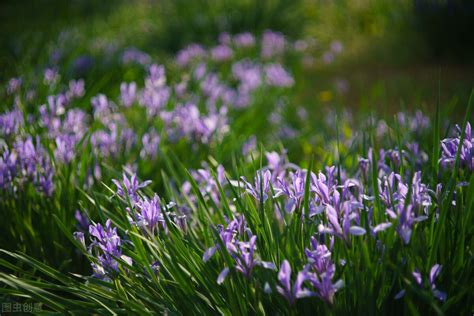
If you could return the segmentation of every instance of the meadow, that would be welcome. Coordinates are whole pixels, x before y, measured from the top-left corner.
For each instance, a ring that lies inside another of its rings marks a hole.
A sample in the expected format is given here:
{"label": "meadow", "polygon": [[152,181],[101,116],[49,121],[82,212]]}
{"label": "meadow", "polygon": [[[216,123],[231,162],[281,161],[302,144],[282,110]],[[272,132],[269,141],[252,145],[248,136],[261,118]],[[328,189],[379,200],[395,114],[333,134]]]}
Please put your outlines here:
{"label": "meadow", "polygon": [[[163,1],[103,2],[87,0],[68,3],[45,1],[27,5],[12,1],[2,4],[0,99],[0,295],[2,313],[69,314],[214,314],[237,315],[356,314],[465,315],[474,312],[473,228],[474,188],[474,71],[471,55],[474,46],[465,32],[473,12],[466,1],[452,6],[450,12],[467,12],[465,17],[451,20],[443,16],[443,0],[427,10],[427,1],[351,1]],[[447,33],[451,26],[457,33],[455,40]]]}

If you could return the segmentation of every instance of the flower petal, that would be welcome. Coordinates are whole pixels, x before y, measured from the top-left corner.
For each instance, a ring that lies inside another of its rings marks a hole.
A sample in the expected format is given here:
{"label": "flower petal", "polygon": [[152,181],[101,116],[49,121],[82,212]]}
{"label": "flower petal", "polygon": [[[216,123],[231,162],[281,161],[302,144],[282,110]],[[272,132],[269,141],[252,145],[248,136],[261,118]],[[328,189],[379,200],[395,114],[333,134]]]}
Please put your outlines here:
{"label": "flower petal", "polygon": [[349,231],[352,235],[361,236],[359,235],[364,235],[366,232],[367,231],[363,228],[359,226],[351,226],[349,230]]}
{"label": "flower petal", "polygon": [[208,249],[204,252],[203,257],[204,258],[202,258],[204,262],[207,262],[215,253],[217,249],[216,247],[212,247]]}
{"label": "flower petal", "polygon": [[226,268],[223,269],[220,273],[217,279],[217,282],[219,285],[222,284],[230,271],[230,269],[226,267]]}

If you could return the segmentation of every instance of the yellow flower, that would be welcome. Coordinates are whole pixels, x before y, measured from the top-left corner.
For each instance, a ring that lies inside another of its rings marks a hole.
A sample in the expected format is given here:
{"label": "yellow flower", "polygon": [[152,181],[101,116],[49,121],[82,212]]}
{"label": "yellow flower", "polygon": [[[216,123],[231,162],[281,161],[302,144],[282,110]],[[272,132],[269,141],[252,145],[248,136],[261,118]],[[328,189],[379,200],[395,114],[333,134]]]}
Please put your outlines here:
{"label": "yellow flower", "polygon": [[324,90],[319,93],[319,97],[321,101],[326,102],[328,102],[332,100],[333,96],[332,92],[329,90]]}

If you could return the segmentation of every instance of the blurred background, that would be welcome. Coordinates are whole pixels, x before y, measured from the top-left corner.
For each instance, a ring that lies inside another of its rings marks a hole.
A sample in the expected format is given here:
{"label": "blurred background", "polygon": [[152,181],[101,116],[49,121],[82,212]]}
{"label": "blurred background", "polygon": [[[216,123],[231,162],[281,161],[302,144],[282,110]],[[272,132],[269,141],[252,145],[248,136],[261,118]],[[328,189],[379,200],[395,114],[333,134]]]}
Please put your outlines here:
{"label": "blurred background", "polygon": [[[464,107],[474,82],[474,0],[402,0],[398,1],[342,0],[240,0],[167,0],[157,1],[43,0],[29,1],[3,0],[0,4],[0,82],[4,87],[9,78],[33,71],[41,72],[43,65],[55,62],[55,57],[68,70],[64,76],[92,78],[97,84],[96,91],[110,82],[119,82],[127,76],[118,72],[115,64],[106,57],[120,48],[132,47],[147,53],[158,62],[165,60],[189,43],[196,42],[212,45],[222,32],[235,33],[248,31],[258,35],[267,29],[279,31],[292,39],[306,39],[324,48],[335,44],[341,52],[336,61],[306,62],[295,78],[303,83],[299,88],[298,96],[303,103],[315,98],[322,102],[343,104],[352,107],[374,106],[381,109],[406,107],[431,108],[439,96],[442,102],[454,102]],[[344,93],[336,94],[330,92],[334,86]]]}

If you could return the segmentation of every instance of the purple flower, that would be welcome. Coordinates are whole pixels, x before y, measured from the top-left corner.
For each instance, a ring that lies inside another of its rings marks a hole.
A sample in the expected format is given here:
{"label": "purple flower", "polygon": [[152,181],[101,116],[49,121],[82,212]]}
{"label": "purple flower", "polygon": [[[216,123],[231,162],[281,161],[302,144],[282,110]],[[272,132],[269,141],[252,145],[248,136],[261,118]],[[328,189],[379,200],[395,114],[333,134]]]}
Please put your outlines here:
{"label": "purple flower", "polygon": [[22,79],[20,78],[11,78],[8,83],[7,88],[7,94],[9,94],[10,95],[15,93],[18,92],[21,87],[22,83]]}
{"label": "purple flower", "polygon": [[343,46],[341,42],[339,41],[332,41],[330,45],[331,51],[337,54],[341,53],[343,49]]}
{"label": "purple flower", "polygon": [[233,37],[233,41],[236,46],[236,47],[245,48],[251,47],[255,45],[255,40],[254,36],[250,33],[249,32],[245,32],[243,33],[237,34]]}
{"label": "purple flower", "polygon": [[326,245],[318,243],[317,239],[315,237],[311,237],[311,249],[305,249],[305,253],[307,257],[309,265],[310,265],[314,272],[319,273],[317,274],[322,274],[326,272],[335,270],[335,266],[331,259],[331,253]]}
{"label": "purple flower", "polygon": [[121,256],[121,251],[119,247],[121,246],[121,240],[117,233],[117,227],[112,228],[110,219],[107,219],[105,229],[100,223],[94,224],[89,226],[89,232],[93,240],[94,244],[98,245],[105,253],[110,254],[116,256]]}
{"label": "purple flower", "polygon": [[34,144],[32,137],[28,136],[25,140],[19,139],[14,143],[13,148],[16,155],[14,171],[12,168],[12,158],[10,155],[2,157],[7,159],[6,162],[8,173],[2,177],[7,178],[14,176],[17,176],[20,183],[28,181],[32,182],[35,186],[37,190],[47,196],[51,196],[54,190],[53,178],[54,174],[54,170],[47,152],[42,146],[38,135]]}
{"label": "purple flower", "polygon": [[332,280],[335,271],[329,270],[319,275],[315,274],[309,274],[307,278],[313,286],[317,289],[318,295],[320,297],[328,304],[333,304],[334,300],[334,295],[343,285],[342,279],[333,284]]}
{"label": "purple flower", "polygon": [[183,98],[185,95],[187,91],[188,85],[188,81],[184,80],[179,83],[174,85],[174,89],[175,93],[178,98]]}
{"label": "purple flower", "polygon": [[91,102],[93,109],[94,113],[94,117],[98,118],[109,115],[112,108],[113,108],[113,104],[109,102],[109,101],[105,95],[101,94],[98,95],[92,98]]}
{"label": "purple flower", "polygon": [[167,225],[163,216],[160,202],[160,198],[155,194],[152,200],[145,199],[137,203],[137,206],[140,211],[137,215],[137,225],[140,227],[145,227],[153,234],[155,230],[158,226],[159,222],[164,229]]}
{"label": "purple flower", "polygon": [[232,65],[232,76],[240,82],[239,89],[239,93],[249,93],[253,91],[261,85],[262,79],[262,73],[261,66],[254,63],[248,60],[244,60],[237,62]]}
{"label": "purple flower", "polygon": [[292,271],[289,262],[285,259],[282,263],[278,275],[278,279],[281,285],[282,286],[277,286],[277,290],[280,294],[286,298],[292,306],[298,298],[302,298],[315,295],[314,293],[306,289],[302,288],[304,282],[307,278],[307,271],[305,270],[298,272],[296,280],[292,287],[291,282],[292,284],[291,277]]}
{"label": "purple flower", "polygon": [[122,104],[126,107],[130,107],[134,102],[136,98],[137,87],[135,82],[132,82],[128,84],[124,82],[120,85],[121,100]]}
{"label": "purple flower", "polygon": [[268,194],[270,189],[271,173],[269,170],[258,170],[254,182],[254,186],[248,182],[246,180],[243,176],[241,179],[244,183],[247,193],[251,194],[255,198],[259,201],[265,202],[268,198]]}
{"label": "purple flower", "polygon": [[130,47],[132,48],[128,48],[123,52],[122,57],[122,62],[125,64],[135,63],[144,66],[148,65],[151,61],[151,57],[147,54],[137,49],[138,48]]}
{"label": "purple flower", "polygon": [[412,179],[410,201],[406,202],[408,195],[409,185],[403,182],[400,175],[393,173],[379,181],[379,192],[381,200],[387,207],[386,212],[389,217],[393,219],[398,219],[398,224],[397,231],[405,244],[409,243],[414,225],[418,222],[427,219],[428,208],[432,203],[428,188],[421,181],[421,172],[416,172]]}
{"label": "purple flower", "polygon": [[214,139],[221,140],[224,135],[228,132],[229,128],[227,124],[227,109],[222,106],[218,113],[211,113],[207,116],[201,115],[198,108],[195,104],[189,103],[181,106],[177,106],[172,112],[161,112],[161,116],[167,128],[169,136],[173,139],[187,138],[190,140],[195,140],[205,144],[210,142]]}
{"label": "purple flower", "polygon": [[323,244],[319,244],[316,239],[317,238],[311,237],[311,249],[306,249],[305,252],[308,259],[308,263],[306,277],[316,290],[317,295],[323,299],[323,300],[332,305],[336,291],[343,286],[342,279],[334,283],[332,282],[335,272],[335,265],[331,259],[331,253],[327,247]]}
{"label": "purple flower", "polygon": [[93,66],[94,64],[94,60],[91,56],[83,55],[85,56],[80,56],[76,58],[73,62],[73,69],[74,73],[78,76],[82,76],[86,75]]}
{"label": "purple flower", "polygon": [[317,178],[314,174],[312,177],[311,192],[315,193],[314,203],[324,209],[328,220],[328,225],[320,224],[318,228],[320,233],[334,235],[347,241],[351,235],[359,236],[365,234],[366,230],[359,225],[360,219],[360,210],[363,209],[362,198],[359,192],[364,191],[359,182],[353,179],[347,179],[342,186],[336,186],[336,181],[334,175],[336,169],[334,167],[327,169],[328,177],[321,173]]}
{"label": "purple flower", "polygon": [[272,179],[282,178],[285,174],[286,170],[290,165],[287,161],[286,154],[286,150],[282,150],[282,152],[278,153],[274,151],[265,153],[265,157],[267,158],[268,164],[267,163],[268,169],[272,171]]}
{"label": "purple flower", "polygon": [[143,158],[150,157],[151,159],[155,159],[157,155],[158,151],[158,147],[160,143],[160,138],[156,131],[153,128],[149,133],[145,133],[142,137],[142,149],[140,152],[140,156]]}
{"label": "purple flower", "polygon": [[211,49],[211,58],[215,61],[221,62],[224,61],[231,59],[233,55],[232,49],[229,46],[225,45],[219,45]]}
{"label": "purple flower", "polygon": [[[274,263],[262,261],[256,253],[256,242],[257,236],[253,235],[247,225],[244,216],[238,216],[228,223],[227,227],[225,228],[221,225],[218,226],[219,238],[224,245],[226,250],[235,261],[235,269],[241,273],[247,278],[250,278],[254,268],[258,266],[268,269],[276,270]],[[213,256],[220,247],[220,243],[216,243],[216,245],[206,250],[203,255],[203,261],[206,262]],[[230,271],[229,268],[225,267],[218,276],[217,282],[220,284],[224,281]],[[248,235],[249,239],[248,241],[241,240]]]}
{"label": "purple flower", "polygon": [[159,88],[163,87],[166,83],[166,74],[165,69],[163,65],[152,64],[149,68],[148,71],[149,71],[149,75],[145,80],[145,86],[149,88]]}
{"label": "purple flower", "polygon": [[84,248],[86,248],[85,239],[84,233],[79,231],[77,231],[73,233],[73,238],[79,242]]}
{"label": "purple flower", "polygon": [[276,270],[276,268],[274,264],[270,262],[261,261],[259,257],[255,254],[256,246],[256,242],[257,236],[253,235],[248,242],[239,241],[236,248],[231,248],[231,254],[236,262],[236,269],[242,273],[249,279],[255,266],[260,266],[267,269]]}
{"label": "purple flower", "polygon": [[[218,206],[221,204],[220,199],[220,193],[219,189],[218,184],[222,187],[224,186],[226,181],[225,174],[225,170],[223,166],[219,165],[216,170],[217,182],[213,176],[212,173],[208,166],[204,165],[204,168],[196,170],[191,172],[192,178],[195,180],[199,187],[200,192],[205,198],[209,197]],[[197,198],[194,199],[197,200]]]}
{"label": "purple flower", "polygon": [[447,297],[446,293],[437,289],[435,282],[436,279],[441,272],[442,266],[438,264],[436,264],[432,266],[432,267],[429,274],[429,283],[433,294],[438,300],[445,301]]}
{"label": "purple flower", "polygon": [[303,40],[298,40],[294,43],[293,47],[294,46],[295,51],[302,52],[304,52],[309,46],[308,42],[307,42]]}
{"label": "purple flower", "polygon": [[66,95],[70,99],[75,98],[79,98],[85,95],[85,84],[83,79],[78,79],[80,80],[71,80],[69,83],[69,89]]}
{"label": "purple flower", "polygon": [[90,246],[90,250],[96,249],[96,255],[98,263],[93,263],[92,265],[94,272],[94,276],[100,278],[104,278],[118,271],[118,263],[115,258],[120,258],[130,265],[132,264],[132,259],[122,254],[122,243],[120,238],[117,233],[117,228],[113,227],[109,218],[106,222],[105,229],[100,223],[94,224],[89,226],[89,233],[92,242]]}
{"label": "purple flower", "polygon": [[14,187],[13,181],[17,174],[17,155],[9,151],[8,147],[5,147],[3,153],[0,157],[0,189],[8,189],[12,190]]}
{"label": "purple flower", "polygon": [[117,195],[124,199],[128,199],[129,198],[132,203],[132,206],[137,203],[140,199],[138,193],[139,189],[143,188],[150,184],[152,181],[148,180],[141,183],[139,183],[136,174],[132,174],[129,179],[125,173],[123,173],[123,178],[122,182],[113,178],[112,181],[117,187]]}
{"label": "purple flower", "polygon": [[[226,248],[227,248],[227,244],[231,243],[235,243],[236,239],[235,238],[240,234],[244,234],[246,227],[246,223],[244,217],[237,217],[228,223],[226,228],[222,225],[218,225],[219,237]],[[217,242],[216,245],[206,250],[203,255],[203,261],[206,262],[215,254],[216,250],[220,248],[219,244]]]}
{"label": "purple flower", "polygon": [[474,170],[474,133],[472,133],[471,124],[468,122],[465,129],[465,137],[462,144],[460,144],[460,140],[462,132],[460,127],[456,125],[458,132],[458,136],[453,138],[447,138],[441,141],[441,155],[440,164],[445,168],[453,168],[455,163],[458,150],[461,146],[459,160],[461,167],[466,169],[472,171]]}
{"label": "purple flower", "polygon": [[186,66],[194,59],[200,57],[204,57],[206,54],[205,50],[200,45],[196,44],[190,44],[190,45],[186,47],[177,53],[176,60],[179,66]]}
{"label": "purple flower", "polygon": [[285,181],[280,178],[277,178],[278,184],[276,187],[275,192],[276,192],[275,197],[277,197],[284,194],[287,199],[285,206],[285,211],[288,213],[292,213],[295,209],[299,209],[301,205],[302,201],[304,197],[305,187],[305,183],[306,171],[298,170],[294,173],[292,173],[292,181],[290,185]]}
{"label": "purple flower", "polygon": [[271,86],[282,87],[290,87],[294,85],[294,80],[292,76],[279,64],[274,63],[265,66],[264,70],[267,84]]}
{"label": "purple flower", "polygon": [[91,137],[91,143],[97,156],[108,157],[112,157],[118,155],[120,150],[129,151],[136,140],[136,136],[132,129],[126,127],[125,119],[122,114],[118,114],[109,117],[105,116],[101,118],[106,124],[106,128],[94,132]]}
{"label": "purple flower", "polygon": [[56,160],[60,161],[66,164],[70,163],[74,158],[75,156],[75,152],[76,140],[74,136],[66,135],[63,135],[56,137],[55,141],[56,143],[56,148],[54,152],[54,157],[55,155]]}
{"label": "purple flower", "polygon": [[168,101],[171,93],[171,89],[166,85],[166,79],[165,68],[161,65],[152,64],[149,68],[149,74],[145,81],[145,88],[142,92],[140,96],[139,101],[140,105],[146,107],[148,115],[153,116],[158,115],[160,111],[164,108]]}
{"label": "purple flower", "polygon": [[257,147],[257,139],[255,135],[253,135],[249,137],[249,138],[242,146],[242,152],[243,156],[247,156],[251,153],[255,151]]}
{"label": "purple flower", "polygon": [[230,34],[226,32],[223,32],[219,34],[219,38],[218,39],[219,43],[223,44],[228,45],[230,44],[232,39],[231,38]]}
{"label": "purple flower", "polygon": [[90,223],[88,218],[86,214],[84,214],[78,210],[76,210],[75,214],[75,218],[77,222],[78,229],[84,232],[88,231],[89,229]]}
{"label": "purple flower", "polygon": [[203,79],[207,72],[207,67],[205,63],[200,63],[194,68],[193,75],[194,79],[199,81],[199,80]]}
{"label": "purple flower", "polygon": [[335,57],[333,52],[332,51],[328,51],[324,53],[322,57],[322,61],[326,64],[330,64],[334,61]]}
{"label": "purple flower", "polygon": [[430,126],[430,121],[428,117],[424,115],[421,111],[417,110],[414,115],[407,115],[406,113],[402,112],[397,113],[397,119],[400,126],[405,128],[414,133],[419,134],[425,130]]}
{"label": "purple flower", "polygon": [[[435,281],[441,271],[442,265],[436,264],[431,267],[430,272],[428,278],[428,282],[432,293],[435,298],[441,301],[445,301],[447,298],[447,294],[444,292],[439,290],[436,285]],[[421,272],[416,268],[412,273],[413,279],[414,277],[415,282],[419,287],[423,287],[423,278]],[[404,296],[406,292],[404,288],[396,295],[395,299],[399,299]]]}
{"label": "purple flower", "polygon": [[286,44],[286,40],[283,34],[277,32],[273,32],[268,30],[264,32],[262,39],[262,48],[261,55],[264,59],[268,59],[281,54],[284,52]]}
{"label": "purple flower", "polygon": [[59,81],[60,77],[58,72],[57,71],[57,70],[51,68],[47,68],[44,72],[44,83],[47,85],[54,85]]}
{"label": "purple flower", "polygon": [[10,111],[0,114],[0,135],[7,136],[13,135],[16,134],[23,125],[24,121],[23,114],[19,109],[12,109],[14,110]]}

